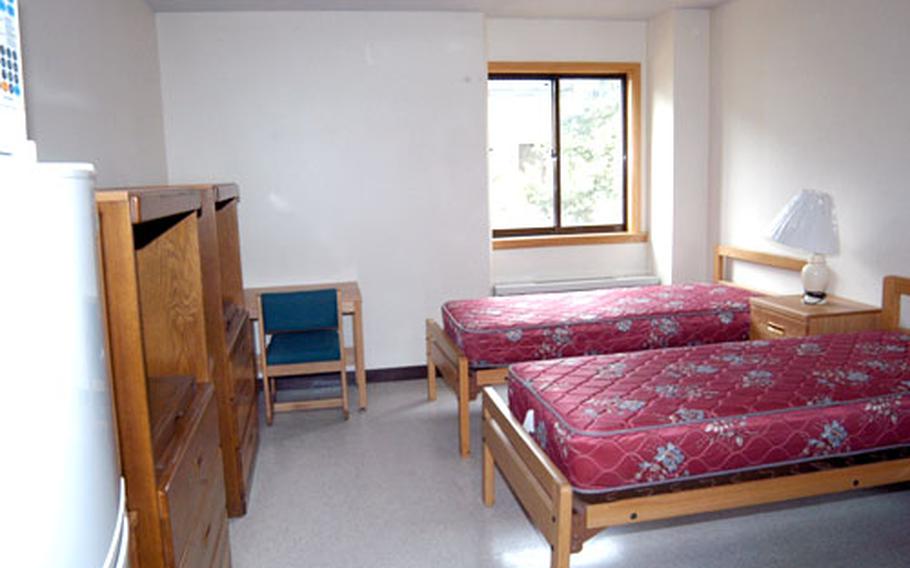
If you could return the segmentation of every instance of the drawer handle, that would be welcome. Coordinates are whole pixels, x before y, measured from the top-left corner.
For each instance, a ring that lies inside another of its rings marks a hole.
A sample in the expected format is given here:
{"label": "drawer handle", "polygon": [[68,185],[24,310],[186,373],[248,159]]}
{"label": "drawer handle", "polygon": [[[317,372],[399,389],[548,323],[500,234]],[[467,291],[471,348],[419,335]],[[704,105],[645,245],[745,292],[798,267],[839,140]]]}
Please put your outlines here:
{"label": "drawer handle", "polygon": [[766,329],[771,333],[777,335],[785,335],[785,329],[780,325],[769,322],[766,325]]}

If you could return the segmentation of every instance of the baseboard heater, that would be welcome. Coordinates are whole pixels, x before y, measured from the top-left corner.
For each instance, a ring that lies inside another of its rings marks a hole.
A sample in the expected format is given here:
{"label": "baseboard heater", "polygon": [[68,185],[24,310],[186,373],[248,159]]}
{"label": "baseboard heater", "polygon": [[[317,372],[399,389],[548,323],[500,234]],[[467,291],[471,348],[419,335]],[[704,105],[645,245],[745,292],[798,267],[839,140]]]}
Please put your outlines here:
{"label": "baseboard heater", "polygon": [[595,289],[656,285],[660,283],[659,279],[653,275],[640,275],[636,276],[630,276],[548,281],[534,282],[500,283],[493,285],[493,295],[498,296],[506,296],[537,293],[590,290]]}

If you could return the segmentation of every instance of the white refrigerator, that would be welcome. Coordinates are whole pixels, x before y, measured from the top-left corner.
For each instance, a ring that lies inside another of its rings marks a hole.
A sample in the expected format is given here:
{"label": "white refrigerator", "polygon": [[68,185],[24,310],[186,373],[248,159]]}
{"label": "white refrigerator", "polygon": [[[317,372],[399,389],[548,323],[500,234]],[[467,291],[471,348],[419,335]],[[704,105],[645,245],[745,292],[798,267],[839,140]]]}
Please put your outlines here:
{"label": "white refrigerator", "polygon": [[0,292],[4,317],[0,333],[0,447],[2,500],[0,566],[22,568],[121,568],[127,564],[129,529],[125,513],[125,494],[120,469],[107,363],[97,252],[96,216],[93,197],[94,171],[90,164],[52,164],[36,162],[34,145],[27,141],[17,0],[0,0],[0,153]]}
{"label": "white refrigerator", "polygon": [[4,546],[0,548],[0,566],[48,568],[110,568],[126,566],[128,530],[108,375],[97,258],[92,166],[85,164],[6,163],[0,158],[0,260],[5,318],[2,335],[4,393],[0,418],[1,486],[8,497],[3,501]]}

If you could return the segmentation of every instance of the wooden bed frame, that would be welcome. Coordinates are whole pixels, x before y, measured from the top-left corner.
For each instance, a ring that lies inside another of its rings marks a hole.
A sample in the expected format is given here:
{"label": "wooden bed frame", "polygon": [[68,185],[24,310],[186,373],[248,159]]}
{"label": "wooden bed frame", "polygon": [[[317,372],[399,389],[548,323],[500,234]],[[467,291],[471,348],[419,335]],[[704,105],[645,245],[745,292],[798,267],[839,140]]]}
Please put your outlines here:
{"label": "wooden bed frame", "polygon": [[[467,358],[459,347],[433,319],[427,319],[426,326],[427,378],[428,400],[432,401],[437,399],[436,379],[438,370],[444,381],[456,394],[458,401],[459,443],[461,457],[465,458],[470,455],[470,426],[469,403],[476,398],[482,388],[486,386],[505,383],[507,375],[507,367],[480,369],[471,369]],[[799,272],[805,264],[805,260],[725,246],[719,246],[715,248],[714,261],[714,282],[737,285],[725,279],[727,265],[732,261],[742,261],[765,266]]]}
{"label": "wooden bed frame", "polygon": [[[576,494],[565,477],[512,415],[507,405],[493,388],[483,388],[483,501],[488,507],[494,504],[494,465],[498,468],[530,519],[551,545],[551,568],[568,568],[571,552],[577,552],[585,541],[608,527],[789,500],[910,481],[910,458],[893,459],[820,471],[660,493],[646,496],[623,498],[606,502]],[[884,278],[882,328],[910,331],[899,326],[901,295],[910,295],[910,279],[889,276]]]}

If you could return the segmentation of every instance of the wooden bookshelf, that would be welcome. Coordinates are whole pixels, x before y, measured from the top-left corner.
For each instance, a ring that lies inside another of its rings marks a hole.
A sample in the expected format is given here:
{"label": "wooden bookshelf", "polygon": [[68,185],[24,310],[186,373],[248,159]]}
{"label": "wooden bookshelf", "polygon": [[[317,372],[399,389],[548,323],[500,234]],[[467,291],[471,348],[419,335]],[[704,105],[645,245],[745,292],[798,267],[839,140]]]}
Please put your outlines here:
{"label": "wooden bookshelf", "polygon": [[243,292],[238,216],[239,188],[233,183],[166,186],[135,188],[134,193],[170,192],[176,195],[194,194],[199,202],[198,222],[199,260],[201,270],[206,346],[209,357],[209,374],[212,378],[217,402],[228,515],[234,517],[246,514],[252,473],[258,446],[258,405],[252,327]]}
{"label": "wooden bookshelf", "polygon": [[253,466],[258,445],[258,406],[252,328],[248,312],[244,304],[238,219],[239,188],[234,184],[216,184],[209,186],[193,186],[201,194],[202,210],[200,225],[208,348],[213,360],[220,419],[221,442],[223,450],[228,512],[230,516],[244,515],[247,509]]}
{"label": "wooden bookshelf", "polygon": [[151,190],[99,190],[96,194],[107,323],[115,412],[118,425],[120,453],[127,491],[127,505],[139,568],[225,568],[230,566],[223,469],[218,432],[218,409],[215,402],[207,345],[199,239],[199,219],[203,204],[199,192]]}

